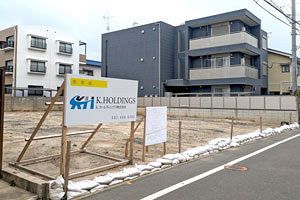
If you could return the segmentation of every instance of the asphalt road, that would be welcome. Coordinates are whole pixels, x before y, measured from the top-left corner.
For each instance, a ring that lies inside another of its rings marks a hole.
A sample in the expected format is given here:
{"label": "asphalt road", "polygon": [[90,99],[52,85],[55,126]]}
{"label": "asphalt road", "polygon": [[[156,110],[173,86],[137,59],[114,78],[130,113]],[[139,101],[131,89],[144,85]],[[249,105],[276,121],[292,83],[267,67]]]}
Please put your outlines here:
{"label": "asphalt road", "polygon": [[[240,171],[224,169],[213,174],[184,186],[161,196],[157,199],[170,200],[191,200],[195,199],[212,200],[220,199],[225,200],[253,199],[258,200],[296,200],[300,199],[300,137],[297,137],[238,163],[238,164],[247,168],[247,171]],[[298,129],[281,135],[275,136],[244,145],[239,148],[229,150],[211,155],[208,157],[195,160],[136,180],[128,183],[124,183],[120,185],[85,198],[87,200],[122,200],[126,199],[130,200],[141,199],[174,185],[208,171],[236,159],[254,152],[267,146],[300,133]]]}

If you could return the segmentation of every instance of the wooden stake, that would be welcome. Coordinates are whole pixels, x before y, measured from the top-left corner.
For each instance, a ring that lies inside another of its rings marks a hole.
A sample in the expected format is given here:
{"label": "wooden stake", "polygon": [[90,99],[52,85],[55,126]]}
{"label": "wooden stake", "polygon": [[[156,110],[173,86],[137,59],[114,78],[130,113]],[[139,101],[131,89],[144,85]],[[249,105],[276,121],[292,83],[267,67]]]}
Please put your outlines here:
{"label": "wooden stake", "polygon": [[167,149],[166,150],[167,146],[166,148],[166,142],[164,142],[163,145],[163,155],[166,155]]}
{"label": "wooden stake", "polygon": [[65,157],[66,157],[65,167],[64,178],[64,194],[65,192],[63,199],[67,199],[68,187],[69,174],[70,162],[70,157],[71,145],[71,141],[67,141],[67,148]]}
{"label": "wooden stake", "polygon": [[262,117],[260,115],[260,133],[262,133]]}
{"label": "wooden stake", "polygon": [[131,123],[130,139],[130,156],[129,160],[130,162],[128,163],[132,165],[133,163],[133,153],[134,147],[133,149],[134,141],[134,129],[135,123],[133,120]]}
{"label": "wooden stake", "polygon": [[85,148],[90,141],[94,136],[100,128],[102,125],[102,123],[98,124],[97,126],[92,133],[84,143],[80,149],[82,150],[85,149]]}
{"label": "wooden stake", "polygon": [[181,141],[182,137],[181,132],[182,123],[183,122],[179,121],[179,133],[178,146],[178,152],[181,153]]}
{"label": "wooden stake", "polygon": [[289,121],[291,125],[292,123],[292,113],[290,111],[289,116]]}
{"label": "wooden stake", "polygon": [[125,147],[125,158],[129,157],[128,156],[128,145],[130,140],[126,140]]}
{"label": "wooden stake", "polygon": [[3,133],[4,121],[4,104],[5,94],[4,96],[5,90],[5,74],[4,69],[1,69],[0,72],[0,81],[1,79],[0,86],[0,179],[2,175],[2,170],[3,154],[4,132]]}
{"label": "wooden stake", "polygon": [[[130,141],[130,138],[126,140],[125,147],[125,158],[127,158],[128,154],[128,145]],[[142,118],[134,129],[133,133],[134,132],[135,133],[139,127],[142,122],[143,122],[144,118],[143,116]]]}
{"label": "wooden stake", "polygon": [[28,141],[24,147],[22,151],[16,161],[17,162],[21,161],[25,153],[33,140],[41,126],[45,120],[47,116],[52,109],[54,105],[54,104],[64,89],[65,85],[65,81],[64,81],[61,86],[57,92],[55,96],[51,101],[51,104],[50,104],[35,128]]}
{"label": "wooden stake", "polygon": [[145,112],[144,120],[144,124],[143,137],[142,152],[142,162],[145,162],[145,152],[146,148],[145,150],[146,146],[145,144],[146,140],[146,114]]}
{"label": "wooden stake", "polygon": [[[66,92],[65,90],[63,97],[63,103],[64,105],[62,111],[63,112],[62,119],[62,129],[61,146],[61,154],[60,171],[60,175],[62,175],[64,176],[65,171],[64,166],[65,168],[65,159],[67,147],[67,126],[65,126],[65,109],[66,103],[65,105],[66,97]],[[66,74],[65,77],[64,86],[65,88],[66,80]]]}
{"label": "wooden stake", "polygon": [[230,140],[232,140],[233,134],[233,126],[234,118],[232,116],[231,127]]}
{"label": "wooden stake", "polygon": [[64,169],[65,165],[65,163],[66,157],[65,159],[67,147],[67,134],[66,136],[67,131],[67,127],[65,126],[63,126],[62,129],[61,147],[61,156],[60,169],[60,173],[64,178],[65,167]]}

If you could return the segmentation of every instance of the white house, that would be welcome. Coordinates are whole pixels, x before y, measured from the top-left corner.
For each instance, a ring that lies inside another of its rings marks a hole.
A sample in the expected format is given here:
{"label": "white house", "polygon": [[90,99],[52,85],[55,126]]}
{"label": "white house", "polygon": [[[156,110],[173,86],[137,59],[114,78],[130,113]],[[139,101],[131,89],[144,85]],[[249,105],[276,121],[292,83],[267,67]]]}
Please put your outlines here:
{"label": "white house", "polygon": [[[53,96],[58,87],[60,87],[64,79],[64,74],[68,73],[79,74],[79,40],[73,39],[66,35],[50,27],[30,26],[17,26],[9,28],[14,30],[13,38],[14,40],[13,50],[12,57],[8,57],[4,54],[10,52],[0,47],[0,62],[7,64],[7,59],[12,61],[13,66],[11,69],[7,66],[8,71],[7,76],[6,86],[11,86],[13,89],[11,94],[18,96]],[[0,40],[5,38],[0,30]],[[8,29],[2,31],[5,32],[9,32]],[[2,58],[6,59],[4,62]]]}

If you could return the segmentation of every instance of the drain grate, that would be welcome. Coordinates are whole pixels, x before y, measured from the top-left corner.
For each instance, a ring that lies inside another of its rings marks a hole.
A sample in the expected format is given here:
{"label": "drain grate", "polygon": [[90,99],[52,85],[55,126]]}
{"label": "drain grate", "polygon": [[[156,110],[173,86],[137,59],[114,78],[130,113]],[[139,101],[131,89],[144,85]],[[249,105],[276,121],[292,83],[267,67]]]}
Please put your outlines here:
{"label": "drain grate", "polygon": [[241,172],[246,171],[248,170],[248,167],[240,165],[228,165],[224,166],[224,170],[225,169],[236,171],[243,171]]}

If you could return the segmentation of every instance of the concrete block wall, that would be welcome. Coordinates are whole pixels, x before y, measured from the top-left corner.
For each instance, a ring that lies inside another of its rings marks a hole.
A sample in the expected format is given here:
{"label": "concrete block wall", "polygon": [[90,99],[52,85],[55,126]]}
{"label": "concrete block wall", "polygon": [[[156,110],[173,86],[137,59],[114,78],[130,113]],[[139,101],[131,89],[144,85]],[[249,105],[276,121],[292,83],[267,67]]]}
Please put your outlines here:
{"label": "concrete block wall", "polygon": [[[50,102],[51,100],[50,98],[46,97],[16,97],[6,96],[5,98],[5,102],[4,109],[6,112],[21,111],[44,111],[48,108],[47,107],[45,104],[46,102]],[[53,110],[59,111],[62,110],[62,106],[61,105],[57,105],[53,107]],[[62,101],[62,99],[57,100],[60,101]]]}
{"label": "concrete block wall", "polygon": [[215,118],[219,119],[226,118],[231,118],[233,117],[239,119],[250,120],[254,120],[258,122],[260,117],[261,116],[264,122],[278,123],[279,124],[283,121],[289,122],[290,120],[290,113],[292,118],[292,122],[298,122],[298,112],[296,111],[283,111],[277,110],[279,111],[272,110],[274,111],[262,110],[243,110],[223,109],[219,109],[215,110],[209,109],[200,109],[174,108],[169,108],[167,113],[171,116],[187,117],[187,116],[191,117],[206,118]]}
{"label": "concrete block wall", "polygon": [[[138,107],[156,106],[167,106],[169,109],[169,115],[187,116],[198,117],[225,118],[229,118],[233,117],[243,119],[251,119],[258,120],[261,115],[265,121],[275,122],[288,121],[290,120],[290,114],[292,117],[292,121],[297,122],[299,121],[298,104],[300,105],[300,100],[293,96],[243,96],[239,97],[149,97],[139,98],[144,105]],[[156,102],[160,102],[160,105]],[[154,100],[159,99],[161,100]]]}
{"label": "concrete block wall", "polygon": [[195,108],[226,109],[247,109],[254,110],[252,109],[263,110],[297,110],[297,101],[296,97],[292,96],[240,96],[238,97],[140,97],[138,101],[138,106],[142,107],[153,106],[166,106],[174,108],[180,108],[184,107],[189,108]]}
{"label": "concrete block wall", "polygon": [[[138,98],[138,107],[157,106],[167,106],[169,109],[169,114],[181,116],[186,116],[201,117],[205,118],[209,117],[216,118],[228,118],[233,117],[243,119],[257,119],[261,116],[268,121],[289,121],[290,115],[292,115],[292,120],[298,122],[299,117],[298,110],[298,105],[300,105],[300,100],[293,96],[252,96],[250,97],[150,97]],[[52,99],[45,97],[15,97],[5,96],[5,111],[44,111],[48,107],[44,104]],[[62,106],[54,106],[54,110],[62,110]],[[57,100],[62,102],[62,99]]]}

